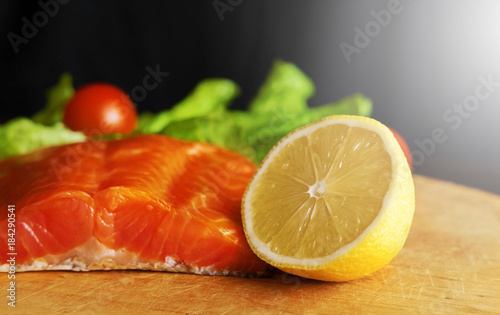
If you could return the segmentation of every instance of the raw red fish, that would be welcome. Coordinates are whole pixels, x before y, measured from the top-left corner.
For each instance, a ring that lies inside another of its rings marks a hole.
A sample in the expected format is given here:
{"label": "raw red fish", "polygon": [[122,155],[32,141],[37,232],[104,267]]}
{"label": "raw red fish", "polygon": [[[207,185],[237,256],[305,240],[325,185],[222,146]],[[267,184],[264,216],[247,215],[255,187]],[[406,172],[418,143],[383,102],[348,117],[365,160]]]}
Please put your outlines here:
{"label": "raw red fish", "polygon": [[[266,273],[268,266],[254,254],[247,243],[243,232],[240,213],[240,203],[247,184],[255,171],[255,165],[237,153],[209,144],[183,141],[157,135],[144,135],[121,140],[87,142],[48,148],[25,155],[0,161],[0,227],[0,271],[8,271],[8,260],[15,256],[16,271],[65,269],[70,270],[129,269],[161,270],[205,274],[238,275],[260,275]],[[15,248],[8,248],[8,215],[15,212]],[[9,205],[14,205],[16,210],[8,211]]]}

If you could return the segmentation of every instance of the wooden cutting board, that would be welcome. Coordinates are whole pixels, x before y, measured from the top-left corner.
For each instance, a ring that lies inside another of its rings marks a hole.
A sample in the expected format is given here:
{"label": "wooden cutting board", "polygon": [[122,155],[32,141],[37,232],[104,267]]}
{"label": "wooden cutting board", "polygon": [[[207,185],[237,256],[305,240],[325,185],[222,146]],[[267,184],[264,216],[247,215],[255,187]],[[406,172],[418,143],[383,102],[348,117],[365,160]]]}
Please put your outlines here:
{"label": "wooden cutting board", "polygon": [[[117,271],[91,272],[34,272],[16,274],[16,308],[8,307],[6,296],[0,308],[0,314],[16,313],[25,314],[54,314],[72,312],[83,314],[99,313],[142,314],[161,312],[199,314],[250,314],[273,313],[296,314],[468,314],[500,314],[500,196],[431,178],[415,175],[417,209],[411,231],[405,247],[391,263],[376,273],[355,281],[344,283],[328,283],[305,279],[279,272],[271,278],[258,279],[151,272]],[[6,274],[0,274],[2,292],[6,292],[9,281]]]}

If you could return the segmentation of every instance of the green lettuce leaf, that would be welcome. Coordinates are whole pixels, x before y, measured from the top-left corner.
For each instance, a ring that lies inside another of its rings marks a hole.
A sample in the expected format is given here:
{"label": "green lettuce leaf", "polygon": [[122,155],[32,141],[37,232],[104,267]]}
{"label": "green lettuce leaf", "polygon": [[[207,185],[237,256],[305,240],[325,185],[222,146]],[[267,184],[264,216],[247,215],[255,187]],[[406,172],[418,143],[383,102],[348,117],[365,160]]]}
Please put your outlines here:
{"label": "green lettuce leaf", "polygon": [[9,121],[0,127],[0,159],[15,155],[28,153],[40,148],[57,145],[84,141],[86,138],[84,134],[79,132],[74,132],[64,127],[61,122],[57,123],[52,126],[47,126],[37,123],[30,119],[25,117],[20,117]]}
{"label": "green lettuce leaf", "polygon": [[294,64],[285,62],[281,60],[277,60],[273,65],[264,84],[260,88],[258,93],[249,106],[249,112],[263,115],[271,113],[274,114],[278,113],[295,114],[306,112],[308,108],[307,100],[314,94],[315,88],[313,82],[297,67]]}
{"label": "green lettuce leaf", "polygon": [[[232,100],[239,94],[239,87],[233,81],[226,79],[219,79],[215,78],[202,80],[189,95],[171,109],[162,111],[153,117],[149,116],[141,116],[140,122],[142,119],[142,127],[142,131],[146,133],[159,133],[172,123],[190,120],[194,118],[203,118],[221,109],[227,108]],[[176,124],[184,129],[186,128],[178,124]]]}

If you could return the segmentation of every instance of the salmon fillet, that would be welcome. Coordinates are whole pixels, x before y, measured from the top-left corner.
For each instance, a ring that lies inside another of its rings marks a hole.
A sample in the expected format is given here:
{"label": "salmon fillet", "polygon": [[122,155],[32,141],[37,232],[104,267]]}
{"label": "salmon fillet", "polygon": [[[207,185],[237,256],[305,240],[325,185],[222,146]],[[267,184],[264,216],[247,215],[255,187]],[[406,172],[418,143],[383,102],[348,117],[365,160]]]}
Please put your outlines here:
{"label": "salmon fillet", "polygon": [[[143,135],[125,139],[108,141],[93,141],[47,148],[29,154],[0,161],[0,227],[0,271],[9,271],[9,260],[15,255],[16,271],[51,270],[73,270],[77,271],[123,269],[137,269],[217,275],[262,275],[267,273],[269,267],[253,253],[246,241],[242,227],[240,209],[243,193],[256,168],[248,159],[236,153],[210,144],[184,141],[158,135]],[[15,213],[15,246],[8,248],[8,213]],[[9,205],[16,207],[9,212]]]}

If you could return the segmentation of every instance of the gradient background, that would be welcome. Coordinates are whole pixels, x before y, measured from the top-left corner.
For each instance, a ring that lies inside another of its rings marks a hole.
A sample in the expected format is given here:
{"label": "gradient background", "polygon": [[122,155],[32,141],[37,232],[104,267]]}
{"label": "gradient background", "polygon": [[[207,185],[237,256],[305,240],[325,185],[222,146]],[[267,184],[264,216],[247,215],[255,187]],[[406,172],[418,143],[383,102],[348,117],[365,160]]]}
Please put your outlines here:
{"label": "gradient background", "polygon": [[[21,115],[31,115],[44,105],[44,91],[56,82],[62,71],[73,73],[75,86],[94,81],[107,81],[117,84],[127,91],[140,84],[146,73],[145,67],[159,65],[160,69],[171,74],[138,105],[138,110],[158,111],[170,107],[186,95],[201,78],[219,76],[234,79],[242,88],[243,94],[234,104],[234,108],[244,108],[266,76],[274,58],[280,58],[294,63],[313,79],[316,85],[316,94],[310,101],[311,106],[321,105],[359,91],[374,101],[373,117],[398,130],[406,139],[417,160],[416,173],[453,181],[500,194],[500,101],[500,2],[492,0],[388,1],[295,1],[233,0],[233,10],[224,12],[222,21],[213,5],[214,1],[87,1],[73,0],[59,9],[27,44],[21,44],[16,54],[6,35],[12,32],[22,36],[23,16],[30,20],[42,8],[36,0],[27,4],[12,0],[2,0],[0,6],[0,122]],[[475,97],[481,77],[494,82],[490,93],[465,113],[460,124],[446,119],[443,115],[458,117],[453,111],[455,107]],[[365,34],[371,30],[368,42],[347,60],[341,48],[341,43],[355,45],[358,28]],[[374,17],[392,5],[396,5],[398,14],[392,14],[382,23]],[[447,136],[445,142],[429,144],[432,134],[437,127]],[[427,153],[417,143],[426,143]]]}

